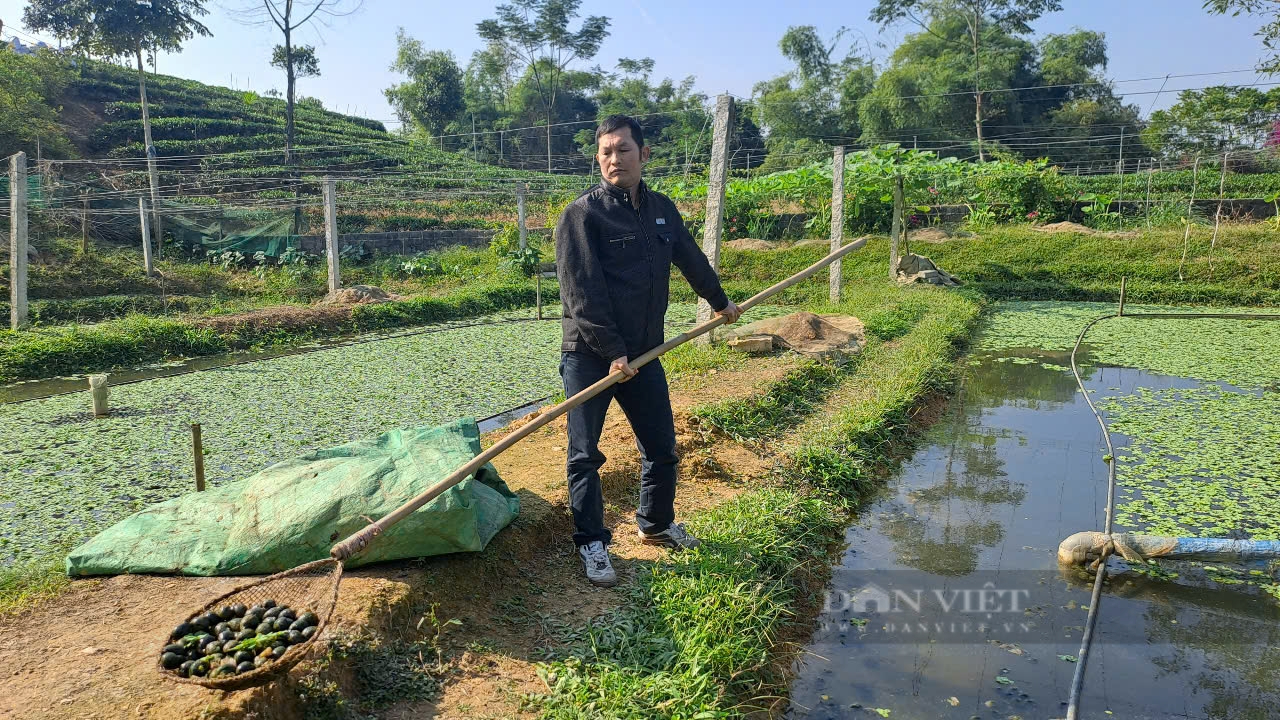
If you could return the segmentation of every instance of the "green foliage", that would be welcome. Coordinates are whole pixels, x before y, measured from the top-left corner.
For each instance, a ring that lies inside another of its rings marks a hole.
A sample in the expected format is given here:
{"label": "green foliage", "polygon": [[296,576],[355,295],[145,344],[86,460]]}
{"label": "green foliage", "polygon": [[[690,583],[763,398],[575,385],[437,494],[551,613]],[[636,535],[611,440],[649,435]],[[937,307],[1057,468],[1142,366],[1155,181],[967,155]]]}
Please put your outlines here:
{"label": "green foliage", "polygon": [[1275,3],[1264,0],[1204,0],[1204,7],[1212,13],[1237,15],[1246,14],[1263,17],[1265,22],[1256,34],[1262,39],[1265,46],[1272,55],[1261,62],[1259,68],[1261,72],[1271,73],[1280,72],[1280,10]]}
{"label": "green foliage", "polygon": [[298,45],[287,49],[282,45],[277,45],[273,48],[270,65],[279,69],[287,71],[291,60],[294,76],[300,78],[320,76],[318,59],[315,54],[315,47],[311,45]]}
{"label": "green foliage", "polygon": [[24,55],[0,49],[0,145],[8,153],[23,151],[35,158],[38,138],[43,157],[66,157],[73,152],[71,145],[58,121],[63,95],[71,80],[71,70],[67,62],[55,53],[41,50],[37,55]]}
{"label": "green foliage", "polygon": [[1213,156],[1226,152],[1254,151],[1266,143],[1280,109],[1280,87],[1265,90],[1249,87],[1218,86],[1197,90],[1184,90],[1179,93],[1178,102],[1166,110],[1154,111],[1142,133],[1143,142],[1162,157],[1171,160],[1190,159],[1197,155]]}
{"label": "green foliage", "polygon": [[396,30],[397,54],[390,70],[408,76],[407,81],[383,90],[384,94],[402,122],[411,122],[429,134],[442,134],[447,125],[456,118],[465,106],[462,74],[452,54],[447,51],[427,51],[421,42],[409,36],[402,27]]}
{"label": "green foliage", "polygon": [[181,50],[181,44],[195,36],[210,36],[210,31],[197,19],[206,15],[205,0],[154,0],[144,3],[118,2],[114,0],[81,0],[74,2],[59,0],[32,0],[23,11],[23,24],[33,30],[46,32],[70,42],[72,48],[85,56],[100,57],[136,57],[140,72],[143,52],[153,57],[159,51],[177,52]]}

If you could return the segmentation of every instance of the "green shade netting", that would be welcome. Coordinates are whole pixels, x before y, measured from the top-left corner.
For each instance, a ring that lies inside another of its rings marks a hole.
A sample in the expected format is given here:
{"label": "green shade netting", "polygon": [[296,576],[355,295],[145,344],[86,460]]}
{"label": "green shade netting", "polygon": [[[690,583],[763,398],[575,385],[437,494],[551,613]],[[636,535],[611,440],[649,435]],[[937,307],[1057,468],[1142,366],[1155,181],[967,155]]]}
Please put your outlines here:
{"label": "green shade netting", "polygon": [[216,207],[186,206],[165,202],[166,229],[181,245],[193,247],[199,246],[210,252],[240,251],[248,258],[261,251],[266,257],[280,257],[288,248],[297,248],[297,236],[292,234],[293,222],[292,214],[266,211],[236,211]]}
{"label": "green shade netting", "polygon": [[[480,450],[478,425],[468,418],[447,425],[390,431],[374,439],[353,442],[273,465],[248,478],[153,505],[110,527],[72,552],[66,562],[68,576],[150,573],[208,576],[276,573],[329,555],[330,546],[368,524],[364,516],[375,519],[384,516],[473,458]],[[478,471],[380,535],[363,552],[347,562],[347,566],[481,549],[519,513],[519,501],[489,463]]]}

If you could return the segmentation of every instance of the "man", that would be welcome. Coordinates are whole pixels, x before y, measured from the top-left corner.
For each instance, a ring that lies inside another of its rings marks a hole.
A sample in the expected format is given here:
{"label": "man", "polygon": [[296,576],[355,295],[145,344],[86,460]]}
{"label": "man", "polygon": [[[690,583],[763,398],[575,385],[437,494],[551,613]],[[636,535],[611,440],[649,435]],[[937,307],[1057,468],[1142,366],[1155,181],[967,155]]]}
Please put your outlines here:
{"label": "man", "polygon": [[674,521],[674,503],[677,463],[675,433],[668,388],[663,368],[657,359],[635,370],[628,362],[663,342],[671,265],[678,267],[697,294],[706,299],[716,313],[735,323],[741,311],[727,297],[714,270],[688,231],[672,200],[647,188],[640,175],[651,154],[637,120],[617,114],[606,118],[596,130],[597,159],[602,175],[601,183],[575,200],[564,211],[554,233],[563,317],[561,374],[567,398],[616,371],[625,379],[568,414],[567,476],[575,531],[573,537],[590,583],[608,587],[618,582],[606,548],[613,536],[606,527],[599,470],[607,458],[597,448],[609,402],[616,397],[635,434],[642,461],[640,501],[636,516],[641,541],[677,550],[696,547],[700,542]]}

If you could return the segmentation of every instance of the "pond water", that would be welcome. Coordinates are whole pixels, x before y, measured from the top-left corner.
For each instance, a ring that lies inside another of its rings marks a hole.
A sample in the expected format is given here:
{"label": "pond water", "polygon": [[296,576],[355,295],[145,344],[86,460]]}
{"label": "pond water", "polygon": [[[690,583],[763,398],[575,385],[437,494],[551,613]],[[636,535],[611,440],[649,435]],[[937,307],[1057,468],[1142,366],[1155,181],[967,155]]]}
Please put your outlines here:
{"label": "pond water", "polygon": [[[946,414],[928,432],[921,448],[846,532],[847,547],[834,571],[819,622],[792,686],[789,718],[1063,718],[1090,597],[1092,573],[1058,568],[1057,543],[1077,531],[1101,529],[1107,495],[1104,438],[1068,370],[1068,353],[1057,351],[1004,349],[978,352]],[[1164,578],[1113,561],[1102,601],[1081,704],[1083,718],[1280,718],[1280,613],[1275,599],[1251,586],[1231,586],[1206,579],[1205,568],[1187,563],[1163,563]],[[1199,387],[1201,381],[1125,368],[1092,367],[1085,385],[1098,396],[1124,397],[1144,388],[1160,391]],[[1261,565],[1236,568],[1259,577],[1272,571]],[[1128,438],[1112,435],[1120,447]]]}

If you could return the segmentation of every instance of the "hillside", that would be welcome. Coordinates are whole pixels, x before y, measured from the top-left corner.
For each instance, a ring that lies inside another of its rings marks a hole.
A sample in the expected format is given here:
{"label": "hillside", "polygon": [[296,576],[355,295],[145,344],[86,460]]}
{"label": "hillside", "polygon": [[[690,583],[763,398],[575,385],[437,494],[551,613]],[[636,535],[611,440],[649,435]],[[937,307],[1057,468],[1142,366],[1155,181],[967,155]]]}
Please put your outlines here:
{"label": "hillside", "polygon": [[[242,214],[245,225],[264,226],[300,210],[301,232],[314,231],[321,226],[321,178],[329,175],[345,181],[339,185],[339,219],[342,232],[488,227],[514,218],[514,181],[533,183],[534,192],[579,185],[582,179],[509,170],[478,163],[465,154],[441,151],[432,144],[390,134],[380,122],[334,112],[307,98],[297,104],[295,152],[291,162],[285,162],[285,104],[283,100],[160,74],[147,74],[147,87],[153,139],[159,161],[159,185],[169,213],[193,206],[207,213],[211,207]],[[72,70],[61,98],[59,121],[83,160],[50,163],[42,172],[40,197],[33,210],[51,210],[44,219],[79,232],[78,211],[87,197],[94,211],[91,223],[104,239],[136,236],[136,196],[145,194],[148,184],[136,71],[121,66],[89,61]],[[133,220],[123,217],[133,207]]]}

